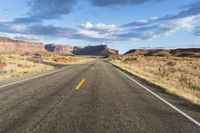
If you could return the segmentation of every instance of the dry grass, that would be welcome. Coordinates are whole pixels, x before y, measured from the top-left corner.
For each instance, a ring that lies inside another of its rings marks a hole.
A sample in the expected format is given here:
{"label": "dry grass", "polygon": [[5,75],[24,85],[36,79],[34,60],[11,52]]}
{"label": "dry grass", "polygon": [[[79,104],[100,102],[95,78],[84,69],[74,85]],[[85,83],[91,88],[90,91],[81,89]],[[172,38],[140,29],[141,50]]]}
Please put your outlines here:
{"label": "dry grass", "polygon": [[196,104],[200,104],[200,58],[192,58],[170,57],[146,57],[140,56],[142,57],[134,56],[129,56],[123,55],[125,56],[112,57],[110,61],[115,64],[139,76],[164,88],[169,92],[175,94],[191,101]]}
{"label": "dry grass", "polygon": [[57,55],[53,54],[55,55],[50,55],[45,57],[44,60],[46,62],[48,62],[56,64],[75,64],[82,63],[93,60],[95,59],[93,58],[81,56],[65,56]]}
{"label": "dry grass", "polygon": [[[54,69],[54,67],[53,66],[40,63],[34,63],[33,55],[31,54],[0,54],[0,81],[13,78],[26,76],[29,75],[42,72],[48,71]],[[48,53],[43,53],[42,55],[43,61],[48,62],[50,62],[56,64],[70,64],[83,63],[89,61],[94,60],[94,58],[87,57],[63,56],[58,55],[54,54]]]}
{"label": "dry grass", "polygon": [[33,74],[50,70],[52,70],[54,67],[47,65],[36,63],[30,61],[27,59],[31,57],[27,56],[22,56],[15,54],[10,55],[2,54],[0,56],[0,81],[2,80],[14,78],[18,77],[22,77],[24,76]]}

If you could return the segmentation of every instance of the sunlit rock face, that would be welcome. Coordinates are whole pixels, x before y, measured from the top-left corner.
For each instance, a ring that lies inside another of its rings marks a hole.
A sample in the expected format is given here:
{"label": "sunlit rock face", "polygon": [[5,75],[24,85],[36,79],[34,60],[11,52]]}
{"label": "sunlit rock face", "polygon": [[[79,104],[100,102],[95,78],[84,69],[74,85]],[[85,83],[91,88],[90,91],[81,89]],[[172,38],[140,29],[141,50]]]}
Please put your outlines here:
{"label": "sunlit rock face", "polygon": [[12,40],[12,39],[0,37],[0,53],[31,53],[46,52],[45,47],[44,49],[44,44],[42,43],[29,42],[25,41]]}
{"label": "sunlit rock face", "polygon": [[73,55],[73,52],[72,54],[74,47],[72,46],[66,45],[62,45],[50,44],[46,44],[45,47],[45,49],[49,51],[49,52],[53,52],[57,54],[66,55]]}
{"label": "sunlit rock face", "polygon": [[44,45],[43,43],[30,42],[26,41],[21,41],[15,40],[8,38],[0,37],[0,53],[34,53],[51,52],[62,55],[87,55],[102,56],[117,55],[118,53],[118,51],[113,49],[108,48],[107,45],[88,46],[80,47],[81,46],[76,46],[76,47],[68,45],[64,45],[60,44],[61,45],[53,44],[48,44]]}

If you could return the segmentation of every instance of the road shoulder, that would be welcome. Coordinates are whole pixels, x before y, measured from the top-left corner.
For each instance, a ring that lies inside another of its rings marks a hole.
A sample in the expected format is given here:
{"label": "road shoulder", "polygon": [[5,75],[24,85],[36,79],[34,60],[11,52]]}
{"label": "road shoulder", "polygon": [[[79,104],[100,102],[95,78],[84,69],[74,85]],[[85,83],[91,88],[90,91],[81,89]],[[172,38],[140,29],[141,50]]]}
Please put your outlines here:
{"label": "road shoulder", "polygon": [[200,111],[200,106],[196,104],[194,104],[187,100],[177,95],[169,93],[165,89],[160,86],[153,83],[143,78],[136,75],[130,71],[108,61],[105,62],[107,62],[117,69],[121,71],[129,76],[134,80],[150,90],[176,107],[190,116],[199,122],[200,120],[200,114],[199,109]]}

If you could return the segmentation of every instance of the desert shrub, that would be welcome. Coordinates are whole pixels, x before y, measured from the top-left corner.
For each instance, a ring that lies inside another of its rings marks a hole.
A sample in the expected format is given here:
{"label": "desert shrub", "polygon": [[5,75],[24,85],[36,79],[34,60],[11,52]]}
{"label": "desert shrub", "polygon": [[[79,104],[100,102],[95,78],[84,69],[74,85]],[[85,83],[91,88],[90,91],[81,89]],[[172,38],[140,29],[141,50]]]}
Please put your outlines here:
{"label": "desert shrub", "polygon": [[176,62],[169,61],[168,63],[167,61],[167,65],[170,66],[175,66],[176,64]]}
{"label": "desert shrub", "polygon": [[[124,58],[119,60],[116,58],[112,60],[111,61],[134,72],[141,76],[146,78],[149,80],[165,87],[170,91],[175,92],[175,93],[193,101],[197,101],[200,105],[200,60],[199,58],[195,58],[169,57],[148,57],[126,56],[122,56],[119,58]],[[186,96],[190,95],[190,97]]]}

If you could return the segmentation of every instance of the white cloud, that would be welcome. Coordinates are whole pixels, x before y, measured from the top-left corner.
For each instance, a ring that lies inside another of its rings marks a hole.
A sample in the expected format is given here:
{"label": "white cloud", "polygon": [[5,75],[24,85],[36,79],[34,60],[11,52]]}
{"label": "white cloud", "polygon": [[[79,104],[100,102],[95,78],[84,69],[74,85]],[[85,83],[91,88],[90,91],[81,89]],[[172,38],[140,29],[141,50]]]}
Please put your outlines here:
{"label": "white cloud", "polygon": [[170,35],[170,34],[175,32],[179,30],[184,30],[191,31],[193,29],[194,25],[194,22],[196,21],[194,21],[196,17],[194,16],[190,16],[192,17],[186,17],[173,20],[172,20],[160,25],[159,27],[160,29],[164,28],[169,30],[166,30],[165,35]]}
{"label": "white cloud", "polygon": [[148,20],[143,19],[141,20],[137,20],[136,23],[140,24],[144,24],[148,23]]}
{"label": "white cloud", "polygon": [[113,32],[119,30],[117,26],[113,24],[109,25],[103,24],[104,23],[99,23],[95,25],[95,28],[99,30],[108,31]]}
{"label": "white cloud", "polygon": [[95,31],[85,30],[80,30],[76,33],[82,35],[93,38],[102,38],[102,34],[101,36],[98,32]]}
{"label": "white cloud", "polygon": [[190,16],[192,17],[187,17],[178,19],[174,19],[176,20],[170,22],[169,25],[170,23],[171,27],[174,27],[176,29],[182,29],[191,30],[192,29],[194,24],[194,19],[197,17],[194,16]]}
{"label": "white cloud", "polygon": [[80,27],[75,34],[76,35],[81,36],[82,38],[94,40],[96,39],[97,40],[103,40],[101,41],[109,40],[113,40],[114,36],[113,35],[121,30],[119,26],[112,24],[107,24],[101,23],[93,24],[89,22],[86,22],[86,23],[79,26]]}
{"label": "white cloud", "polygon": [[86,22],[86,23],[81,25],[80,27],[82,27],[84,29],[88,29],[88,30],[93,28],[93,24],[89,23],[91,22]]}
{"label": "white cloud", "polygon": [[96,31],[109,32],[114,32],[119,30],[120,29],[117,25],[111,24],[107,24],[101,23],[93,24],[89,22],[85,22],[87,23],[81,25],[80,27],[83,29]]}

